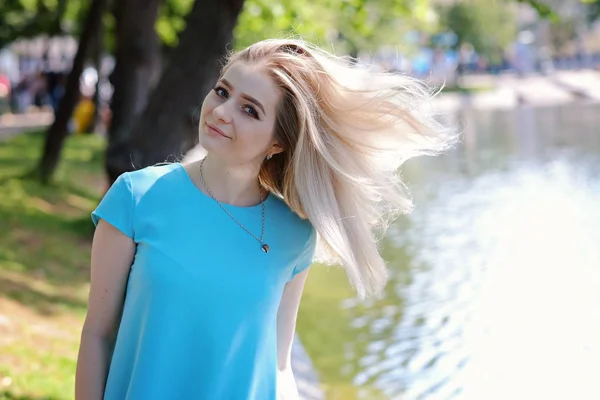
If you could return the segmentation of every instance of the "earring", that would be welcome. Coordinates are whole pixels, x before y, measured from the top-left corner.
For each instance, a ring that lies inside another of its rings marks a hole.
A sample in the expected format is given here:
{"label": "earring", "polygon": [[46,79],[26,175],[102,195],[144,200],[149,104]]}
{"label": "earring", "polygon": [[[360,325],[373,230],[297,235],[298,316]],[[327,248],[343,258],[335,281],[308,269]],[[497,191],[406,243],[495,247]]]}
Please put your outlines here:
{"label": "earring", "polygon": [[270,154],[266,156],[266,159],[267,161],[271,159],[272,158],[272,154],[271,156]]}

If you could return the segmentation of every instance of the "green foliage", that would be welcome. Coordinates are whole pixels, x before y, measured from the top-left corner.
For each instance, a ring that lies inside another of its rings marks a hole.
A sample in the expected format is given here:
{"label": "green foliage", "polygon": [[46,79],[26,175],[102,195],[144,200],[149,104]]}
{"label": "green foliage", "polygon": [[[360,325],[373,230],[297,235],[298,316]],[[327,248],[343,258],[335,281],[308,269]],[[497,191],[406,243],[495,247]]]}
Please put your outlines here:
{"label": "green foliage", "polygon": [[167,0],[161,5],[158,18],[157,17],[156,27],[158,34],[163,44],[170,47],[176,46],[178,42],[178,35],[185,27],[185,18],[194,3],[194,0]]}
{"label": "green foliage", "polygon": [[241,48],[260,40],[273,37],[288,37],[298,35],[319,45],[333,45],[339,50],[354,54],[360,51],[370,51],[386,45],[401,45],[404,32],[418,26],[420,30],[427,26],[430,14],[429,0],[322,0],[301,3],[290,0],[280,0],[276,2],[265,0],[247,0],[235,31],[235,48]]}
{"label": "green foliage", "polygon": [[576,2],[581,3],[585,6],[583,10],[589,22],[593,22],[600,17],[600,0],[569,0],[565,1],[561,0],[511,0],[519,3],[528,4],[533,7],[542,18],[550,19],[549,20],[554,23],[559,22],[562,18],[558,9],[562,5],[569,2],[571,3]]}
{"label": "green foliage", "polygon": [[321,1],[307,2],[294,4],[293,0],[281,0],[277,2],[266,0],[246,0],[243,11],[239,19],[238,24],[234,32],[236,48],[242,48],[262,39],[274,37],[287,37],[299,35],[309,40],[319,44],[336,39],[335,22],[332,12],[327,9],[327,2]]}
{"label": "green foliage", "polygon": [[[81,30],[85,15],[89,2],[84,0],[1,0],[0,5],[0,11],[3,21],[0,25],[0,48],[20,38],[30,38],[42,35],[50,35],[62,33],[78,36]],[[177,44],[178,35],[185,27],[185,17],[193,5],[194,0],[165,0],[161,6],[156,23],[156,28],[160,38],[165,45],[173,47]],[[106,13],[103,19],[106,49],[111,52],[114,48],[114,18],[110,13]]]}
{"label": "green foliage", "polygon": [[0,26],[0,48],[20,38],[29,38],[41,35],[53,35],[64,33],[78,35],[82,20],[87,7],[87,2],[79,0],[3,0],[0,4],[0,14],[3,20]]}
{"label": "green foliage", "polygon": [[534,8],[540,17],[549,19],[553,21],[557,20],[558,17],[557,14],[550,5],[541,1],[533,0],[513,0],[519,3],[528,4]]}
{"label": "green foliage", "polygon": [[431,31],[434,26],[434,12],[428,0],[378,0],[376,1],[343,1],[340,6],[341,11],[337,15],[338,28],[342,37],[347,44],[347,49],[351,54],[357,51],[377,49],[386,46],[407,46],[403,38],[408,31],[418,31],[423,33]]}
{"label": "green foliage", "polygon": [[447,6],[439,7],[440,23],[441,28],[453,32],[457,35],[456,49],[465,44],[470,44],[479,53],[486,56],[492,61],[497,61],[500,52],[504,49],[516,38],[517,30],[516,17],[510,6],[504,2],[483,0],[466,0]]}
{"label": "green foliage", "polygon": [[587,23],[591,23],[599,19],[600,17],[600,0],[581,0],[586,3],[586,7]]}

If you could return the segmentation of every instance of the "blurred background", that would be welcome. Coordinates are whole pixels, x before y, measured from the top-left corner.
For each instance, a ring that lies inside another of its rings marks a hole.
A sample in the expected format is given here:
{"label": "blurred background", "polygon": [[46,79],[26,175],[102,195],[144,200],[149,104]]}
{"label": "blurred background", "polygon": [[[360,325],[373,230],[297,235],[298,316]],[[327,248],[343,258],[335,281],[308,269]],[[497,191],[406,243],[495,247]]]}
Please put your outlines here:
{"label": "blurred background", "polygon": [[442,120],[463,132],[462,144],[441,157],[410,160],[402,171],[417,204],[414,212],[397,220],[382,242],[382,251],[389,264],[391,281],[382,297],[362,301],[356,298],[340,268],[314,265],[306,287],[298,323],[293,366],[304,399],[475,399],[600,399],[600,179],[600,2],[592,0],[177,0],[7,0],[0,3],[0,400],[64,400],[73,398],[75,363],[87,299],[90,249],[93,228],[89,215],[111,182],[123,172],[166,160],[175,161],[196,144],[198,107],[213,83],[225,53],[267,37],[300,36],[340,55],[350,55],[356,63],[369,63],[384,71],[415,75],[443,89],[433,102]]}

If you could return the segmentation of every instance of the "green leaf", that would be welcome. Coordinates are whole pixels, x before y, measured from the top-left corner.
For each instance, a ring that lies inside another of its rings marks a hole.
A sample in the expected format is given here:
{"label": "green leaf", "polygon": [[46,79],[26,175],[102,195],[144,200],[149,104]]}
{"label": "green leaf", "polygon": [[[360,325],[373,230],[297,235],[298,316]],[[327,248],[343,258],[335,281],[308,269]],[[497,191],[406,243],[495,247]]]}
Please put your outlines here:
{"label": "green leaf", "polygon": [[556,21],[558,18],[558,16],[553,10],[550,6],[540,1],[534,0],[515,0],[519,3],[530,4],[536,11],[541,17],[546,18],[552,21]]}

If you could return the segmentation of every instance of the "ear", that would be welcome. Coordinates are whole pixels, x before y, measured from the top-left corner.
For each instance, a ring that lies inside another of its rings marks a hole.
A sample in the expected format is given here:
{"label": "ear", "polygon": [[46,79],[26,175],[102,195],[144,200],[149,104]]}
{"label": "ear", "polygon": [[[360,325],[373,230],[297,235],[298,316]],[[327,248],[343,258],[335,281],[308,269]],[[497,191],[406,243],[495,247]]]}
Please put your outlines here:
{"label": "ear", "polygon": [[271,146],[268,152],[271,156],[277,154],[281,153],[285,150],[278,142],[274,142]]}

